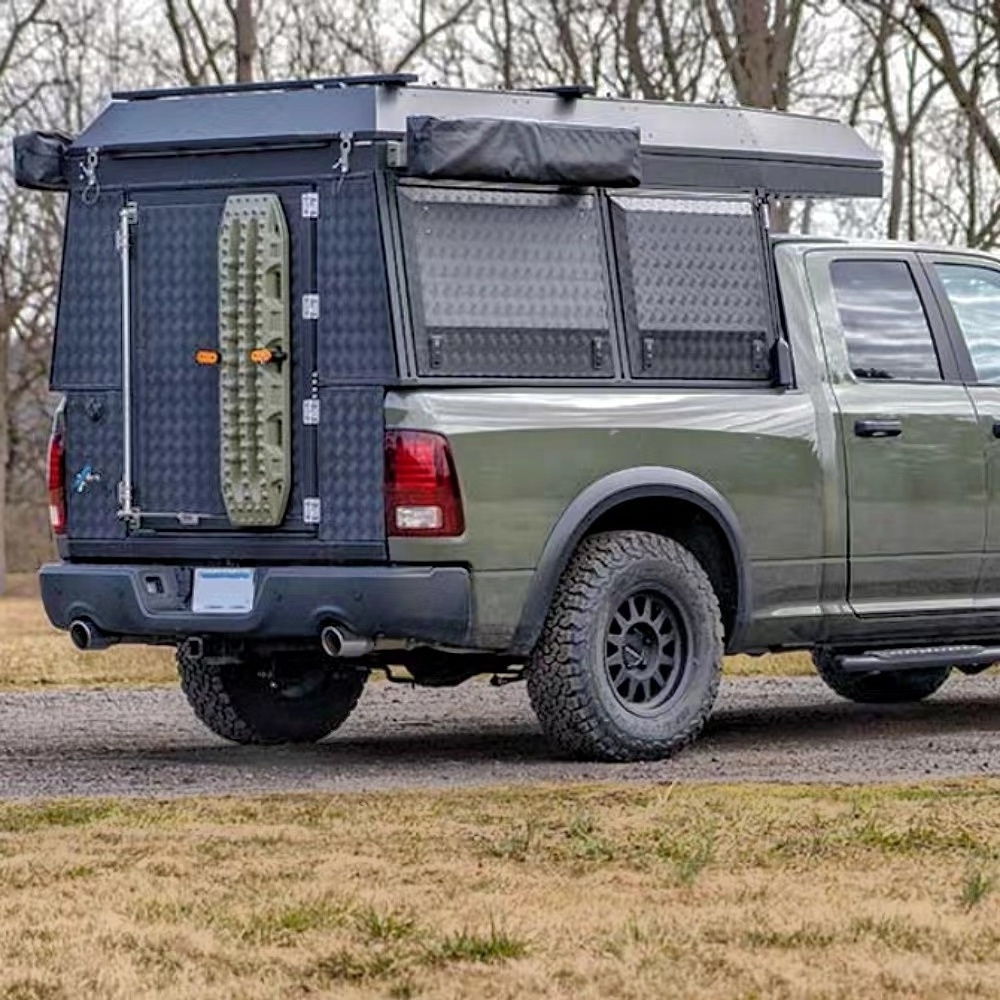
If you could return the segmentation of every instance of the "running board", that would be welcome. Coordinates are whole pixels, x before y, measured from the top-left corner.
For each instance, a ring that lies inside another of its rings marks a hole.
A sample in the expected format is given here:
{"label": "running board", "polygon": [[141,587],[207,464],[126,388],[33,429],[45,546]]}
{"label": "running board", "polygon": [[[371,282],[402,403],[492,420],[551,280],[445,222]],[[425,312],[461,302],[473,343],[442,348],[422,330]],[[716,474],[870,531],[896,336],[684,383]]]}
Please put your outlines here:
{"label": "running board", "polygon": [[1000,647],[988,647],[973,645],[953,645],[949,646],[909,648],[871,651],[860,654],[841,655],[836,658],[837,665],[846,673],[864,673],[897,671],[948,666],[961,667],[985,667],[1000,661]]}

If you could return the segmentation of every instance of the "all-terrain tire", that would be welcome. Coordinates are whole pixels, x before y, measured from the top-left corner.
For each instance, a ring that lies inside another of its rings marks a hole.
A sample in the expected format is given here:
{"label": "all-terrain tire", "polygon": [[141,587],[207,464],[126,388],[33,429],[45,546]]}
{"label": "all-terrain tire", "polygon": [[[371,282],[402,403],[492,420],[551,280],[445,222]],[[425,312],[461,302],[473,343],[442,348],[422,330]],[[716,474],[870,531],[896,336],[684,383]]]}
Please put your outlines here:
{"label": "all-terrain tire", "polygon": [[[723,653],[723,628],[718,600],[706,572],[693,555],[676,541],[646,532],[624,531],[593,535],[582,542],[560,581],[538,644],[526,671],[528,695],[546,736],[558,752],[576,758],[615,761],[664,759],[688,745],[701,731],[713,705],[719,685]],[[653,628],[665,612],[675,638]],[[645,661],[650,645],[657,651]]]}
{"label": "all-terrain tire", "polygon": [[936,692],[949,677],[951,670],[950,666],[898,671],[861,674],[844,672],[836,663],[836,651],[826,648],[819,648],[812,652],[813,661],[819,675],[829,688],[842,697],[855,702],[874,704],[909,703],[920,701]]}
{"label": "all-terrain tire", "polygon": [[294,657],[255,656],[221,662],[206,659],[194,660],[179,648],[177,661],[182,689],[197,718],[216,734],[225,739],[242,744],[310,743],[320,740],[339,727],[348,717],[357,703],[367,678],[365,671],[339,667],[324,661],[320,654]]}

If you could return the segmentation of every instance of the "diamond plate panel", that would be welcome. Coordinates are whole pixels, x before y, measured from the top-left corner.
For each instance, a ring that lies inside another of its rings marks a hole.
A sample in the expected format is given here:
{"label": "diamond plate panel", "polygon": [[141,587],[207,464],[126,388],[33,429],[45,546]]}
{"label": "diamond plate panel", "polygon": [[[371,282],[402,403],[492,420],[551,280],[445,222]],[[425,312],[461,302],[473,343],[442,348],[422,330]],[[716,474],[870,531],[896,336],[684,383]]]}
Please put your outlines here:
{"label": "diamond plate panel", "polygon": [[634,363],[637,373],[651,377],[733,379],[766,378],[769,374],[766,352],[761,351],[762,333],[734,331],[673,331],[645,333],[643,348],[643,371]]}
{"label": "diamond plate panel", "polygon": [[[769,339],[770,319],[763,247],[757,217],[751,212],[702,211],[700,202],[683,212],[683,199],[665,199],[657,212],[658,199],[613,199],[613,219],[633,373],[647,377],[766,378],[768,373],[751,344],[756,340]],[[641,341],[652,336],[656,347],[651,351]]]}
{"label": "diamond plate panel", "polygon": [[194,364],[194,353],[200,348],[218,348],[217,233],[221,203],[139,205],[139,220],[135,232],[138,285],[134,384],[135,388],[137,499],[141,508],[150,512],[224,514],[219,479],[219,448],[218,369]]}
{"label": "diamond plate panel", "polygon": [[77,388],[110,388],[120,386],[121,376],[120,354],[121,332],[121,282],[120,259],[114,247],[122,198],[105,194],[92,206],[85,205],[78,196],[72,195],[69,200],[51,381],[54,388],[61,391]]}
{"label": "diamond plate panel", "polygon": [[[220,480],[219,369],[195,364],[193,355],[198,348],[218,348],[218,226],[227,192],[221,192],[216,200],[189,203],[140,205],[136,237],[138,292],[136,309],[135,428],[137,502],[144,511],[168,513],[187,512],[225,516]],[[307,254],[305,226],[298,217],[297,193],[281,196],[290,227],[291,299],[294,303],[303,290],[302,262]],[[283,528],[301,528],[301,509],[303,454],[300,421],[292,420],[293,487]],[[300,412],[306,374],[300,370],[297,348],[306,334],[293,309],[292,342],[293,414]]]}
{"label": "diamond plate panel", "polygon": [[66,431],[67,526],[69,537],[75,539],[116,539],[125,537],[125,525],[116,515],[119,507],[117,492],[122,476],[122,416],[120,391],[67,393],[65,413]]}
{"label": "diamond plate panel", "polygon": [[589,330],[607,330],[609,313],[603,249],[595,197],[580,195],[422,187],[400,190],[400,211],[404,229],[412,307],[428,334],[436,327]]}
{"label": "diamond plate panel", "polygon": [[383,390],[379,387],[358,388],[325,388],[320,390],[322,420],[319,426],[318,458],[322,517],[319,536],[324,540],[349,541],[381,541],[385,538],[383,484],[384,440]]}
{"label": "diamond plate panel", "polygon": [[318,289],[321,299],[318,333],[318,368],[321,379],[341,379],[357,376],[394,378],[397,372],[390,315],[384,256],[380,236],[374,179],[370,176],[348,178],[340,186],[330,185],[323,191],[318,230]]}
{"label": "diamond plate panel", "polygon": [[417,338],[418,371],[422,375],[529,377],[543,375],[566,377],[613,377],[609,334],[604,330],[460,329],[437,328],[426,336]]}

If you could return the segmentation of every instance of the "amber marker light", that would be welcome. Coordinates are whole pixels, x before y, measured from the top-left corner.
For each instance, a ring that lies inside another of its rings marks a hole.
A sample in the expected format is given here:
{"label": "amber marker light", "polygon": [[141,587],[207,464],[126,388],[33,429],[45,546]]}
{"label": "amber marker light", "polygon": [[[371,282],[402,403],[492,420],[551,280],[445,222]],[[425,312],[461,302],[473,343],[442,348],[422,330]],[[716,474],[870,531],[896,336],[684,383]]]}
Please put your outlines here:
{"label": "amber marker light", "polygon": [[196,351],[195,356],[195,360],[197,364],[205,366],[213,366],[219,364],[220,360],[220,355],[219,351],[210,349],[201,349]]}
{"label": "amber marker light", "polygon": [[262,365],[270,363],[274,358],[274,354],[270,349],[264,348],[259,348],[251,351],[250,358],[253,363]]}

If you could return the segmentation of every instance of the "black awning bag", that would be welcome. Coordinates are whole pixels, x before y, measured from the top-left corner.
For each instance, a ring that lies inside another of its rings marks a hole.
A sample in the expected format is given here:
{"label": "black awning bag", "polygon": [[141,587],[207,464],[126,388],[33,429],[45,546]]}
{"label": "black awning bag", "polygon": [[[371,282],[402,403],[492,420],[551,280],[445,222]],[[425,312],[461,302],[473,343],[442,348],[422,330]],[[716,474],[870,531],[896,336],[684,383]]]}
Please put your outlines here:
{"label": "black awning bag", "polygon": [[407,166],[409,175],[423,178],[540,184],[565,186],[636,187],[641,181],[639,129],[594,126],[508,119],[453,119],[411,115],[407,120]]}

